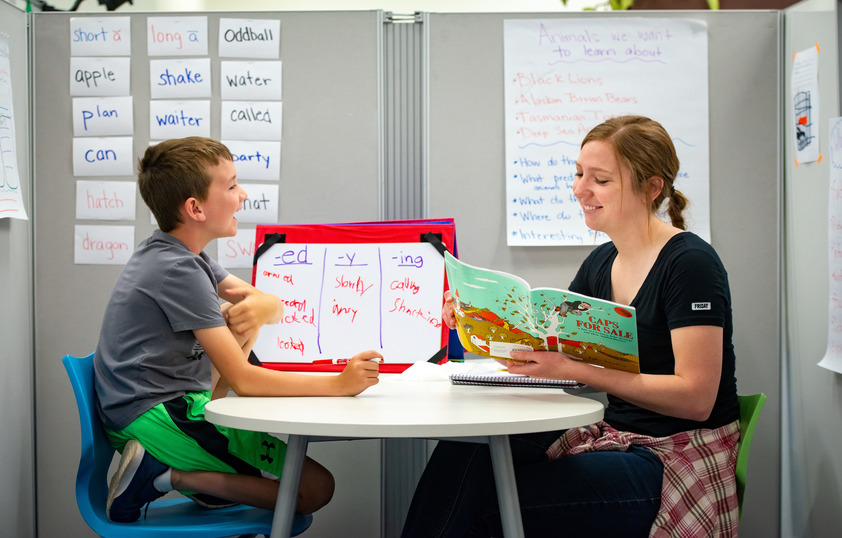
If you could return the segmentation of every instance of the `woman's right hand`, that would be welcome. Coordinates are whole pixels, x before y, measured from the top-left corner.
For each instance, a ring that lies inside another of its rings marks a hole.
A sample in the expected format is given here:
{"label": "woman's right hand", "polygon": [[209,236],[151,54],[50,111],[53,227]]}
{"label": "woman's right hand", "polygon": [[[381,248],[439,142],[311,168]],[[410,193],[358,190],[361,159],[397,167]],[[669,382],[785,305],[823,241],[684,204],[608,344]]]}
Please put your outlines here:
{"label": "woman's right hand", "polygon": [[455,308],[453,299],[450,290],[444,292],[444,304],[442,308],[442,320],[449,329],[456,329]]}

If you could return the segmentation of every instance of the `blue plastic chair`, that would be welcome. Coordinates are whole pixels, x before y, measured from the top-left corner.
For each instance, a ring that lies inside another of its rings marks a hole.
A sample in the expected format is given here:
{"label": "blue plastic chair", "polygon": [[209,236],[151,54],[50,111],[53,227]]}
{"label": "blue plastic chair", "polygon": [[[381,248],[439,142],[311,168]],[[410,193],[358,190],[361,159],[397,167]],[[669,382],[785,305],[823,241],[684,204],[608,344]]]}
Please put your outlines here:
{"label": "blue plastic chair", "polygon": [[753,395],[738,396],[740,411],[740,424],[741,434],[738,449],[736,468],[737,489],[739,509],[739,518],[741,519],[745,488],[747,477],[747,469],[749,452],[754,430],[761,411],[767,398],[765,394],[760,393]]}
{"label": "blue plastic chair", "polygon": [[[95,408],[93,353],[81,358],[68,355],[61,359],[69,376],[76,398],[79,413],[81,434],[81,455],[76,481],[76,498],[79,509],[87,525],[100,536],[127,538],[167,537],[171,536],[200,538],[234,536],[249,534],[270,534],[274,512],[242,505],[212,510],[203,509],[187,498],[159,499],[149,505],[146,516],[133,523],[116,523],[109,521],[106,512],[106,503],[108,491],[107,473],[115,451],[108,441]],[[296,515],[293,522],[291,536],[295,536],[307,530],[313,521],[312,515]]]}

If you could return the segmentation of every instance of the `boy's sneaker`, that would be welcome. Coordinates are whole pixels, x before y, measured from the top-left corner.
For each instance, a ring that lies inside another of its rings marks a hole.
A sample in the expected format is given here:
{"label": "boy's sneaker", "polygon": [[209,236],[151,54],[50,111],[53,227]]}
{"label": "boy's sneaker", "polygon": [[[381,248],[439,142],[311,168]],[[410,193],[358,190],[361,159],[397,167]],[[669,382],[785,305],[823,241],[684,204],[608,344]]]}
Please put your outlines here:
{"label": "boy's sneaker", "polygon": [[153,487],[153,480],[160,475],[167,471],[168,467],[149,455],[137,440],[130,440],[125,446],[118,468],[111,479],[106,509],[109,519],[115,522],[135,522],[140,516],[141,507],[165,494]]}

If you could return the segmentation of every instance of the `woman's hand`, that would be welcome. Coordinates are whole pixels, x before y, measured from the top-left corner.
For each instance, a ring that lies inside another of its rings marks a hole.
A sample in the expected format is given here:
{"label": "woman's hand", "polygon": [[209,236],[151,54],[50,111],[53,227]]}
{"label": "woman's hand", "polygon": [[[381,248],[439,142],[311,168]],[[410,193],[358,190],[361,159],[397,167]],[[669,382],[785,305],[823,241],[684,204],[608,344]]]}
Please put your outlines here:
{"label": "woman's hand", "polygon": [[444,304],[442,308],[442,320],[449,329],[456,329],[455,308],[454,302],[450,290],[444,292]]}

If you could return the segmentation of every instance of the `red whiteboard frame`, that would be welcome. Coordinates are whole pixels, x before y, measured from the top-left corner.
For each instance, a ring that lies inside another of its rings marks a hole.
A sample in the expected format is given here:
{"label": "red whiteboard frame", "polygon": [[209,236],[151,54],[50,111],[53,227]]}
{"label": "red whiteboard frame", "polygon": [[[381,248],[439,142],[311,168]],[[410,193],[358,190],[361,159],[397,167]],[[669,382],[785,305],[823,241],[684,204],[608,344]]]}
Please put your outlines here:
{"label": "red whiteboard frame", "polygon": [[[342,243],[400,243],[421,242],[424,234],[431,233],[440,238],[446,249],[456,256],[455,221],[451,218],[444,219],[429,219],[361,222],[355,223],[327,224],[257,225],[256,229],[255,252],[251,283],[255,285],[257,261],[267,235],[283,234],[285,243],[337,244]],[[262,367],[276,370],[293,371],[338,372],[344,370],[344,365],[328,365],[307,363],[261,362]],[[447,361],[447,348],[450,330],[442,323],[441,351],[431,358],[439,363]],[[413,363],[382,363],[379,371],[386,373],[401,373]],[[447,290],[447,279],[444,278],[442,294]]]}

